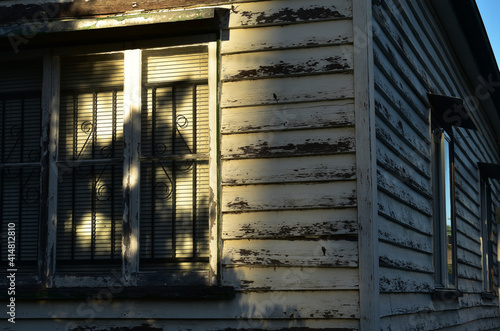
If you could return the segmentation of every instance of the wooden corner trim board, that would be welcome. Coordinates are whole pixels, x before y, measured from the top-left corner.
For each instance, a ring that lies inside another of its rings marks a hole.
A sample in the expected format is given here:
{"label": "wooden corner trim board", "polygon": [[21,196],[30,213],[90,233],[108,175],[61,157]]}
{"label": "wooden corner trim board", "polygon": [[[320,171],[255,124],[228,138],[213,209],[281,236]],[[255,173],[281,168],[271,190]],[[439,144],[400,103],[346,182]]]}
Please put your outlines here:
{"label": "wooden corner trim board", "polygon": [[354,77],[355,109],[357,186],[358,218],[358,229],[360,293],[360,330],[380,330],[378,258],[378,233],[376,220],[377,216],[376,185],[376,167],[374,81],[373,43],[372,26],[372,13],[371,2],[357,0],[353,0],[353,23]]}

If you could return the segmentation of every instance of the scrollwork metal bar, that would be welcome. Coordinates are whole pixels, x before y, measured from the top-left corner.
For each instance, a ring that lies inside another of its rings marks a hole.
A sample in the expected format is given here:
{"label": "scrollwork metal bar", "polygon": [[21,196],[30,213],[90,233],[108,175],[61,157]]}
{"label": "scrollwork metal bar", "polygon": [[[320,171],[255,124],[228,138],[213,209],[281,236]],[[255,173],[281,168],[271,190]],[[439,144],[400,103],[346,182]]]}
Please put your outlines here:
{"label": "scrollwork metal bar", "polygon": [[[24,230],[23,219],[23,194],[25,187],[28,182],[24,183],[24,173],[23,169],[19,169],[20,173],[19,179],[20,181],[20,186],[19,199],[18,228],[16,232],[17,238],[17,247],[19,247],[19,253],[17,257],[19,261],[23,261],[23,255],[24,251],[22,248],[24,247],[23,242],[23,234]],[[20,141],[20,162],[22,163],[24,160],[24,135],[25,111],[25,100],[24,95],[21,99],[21,122],[18,141]]]}
{"label": "scrollwork metal bar", "polygon": [[[156,170],[155,172],[156,163],[152,161],[151,168],[152,183],[151,196],[152,215],[151,218],[151,258],[154,258],[156,250],[155,248],[156,244],[155,228],[156,212],[155,185],[156,181]],[[152,116],[151,139],[151,151],[154,156],[156,152],[155,146],[156,142],[155,135],[156,137],[156,121],[157,99],[157,89],[153,87],[152,92]]]}
{"label": "scrollwork metal bar", "polygon": [[[91,259],[93,260],[95,256],[96,244],[96,234],[97,212],[97,185],[100,180],[100,177],[96,179],[95,174],[95,167],[93,164],[91,167],[92,188],[91,195],[92,199],[91,204],[91,213],[92,217],[91,222],[91,248],[90,246]],[[92,126],[93,136],[92,143],[91,158],[94,159],[95,157],[97,142],[97,135],[96,131],[97,125],[97,92],[93,92],[92,111]]]}
{"label": "scrollwork metal bar", "polygon": [[91,240],[90,255],[90,259],[93,260],[95,255],[96,243],[96,227],[97,217],[96,213],[97,207],[97,180],[94,180],[95,176],[95,168],[92,164],[91,169],[92,186],[91,197]]}
{"label": "scrollwork metal bar", "polygon": [[[72,172],[72,194],[71,227],[71,258],[73,261],[75,257],[76,243],[76,220],[75,222],[76,214],[76,186],[77,172],[77,168],[73,167]],[[79,154],[77,154],[78,148],[78,96],[75,94],[73,94],[73,131],[73,159],[77,160],[79,158]]]}
{"label": "scrollwork metal bar", "polygon": [[[115,238],[116,232],[116,226],[114,218],[115,206],[115,196],[114,192],[115,174],[115,167],[113,164],[111,175],[111,236],[111,258],[114,259],[116,252],[116,242]],[[116,146],[117,126],[117,92],[118,91],[114,90],[112,96],[112,151],[111,155],[114,159],[115,155]]]}
{"label": "scrollwork metal bar", "polygon": [[[193,165],[193,169],[192,196],[192,235],[193,241],[192,254],[193,258],[197,256],[197,239],[196,235],[197,229],[197,175],[197,164],[195,161]],[[192,102],[192,130],[193,148],[192,153],[197,153],[197,85],[193,84],[193,89],[192,93],[193,97]]]}
{"label": "scrollwork metal bar", "polygon": [[78,149],[78,117],[77,119],[78,113],[78,99],[77,95],[73,94],[73,110],[72,108],[73,115],[72,119],[73,121],[72,126],[73,130],[73,158],[74,160],[78,159],[77,151]]}
{"label": "scrollwork metal bar", "polygon": [[[176,257],[176,176],[175,161],[171,161],[172,169],[172,205],[171,227],[172,239],[172,250],[171,257],[174,258]],[[178,131],[176,125],[177,112],[176,93],[177,90],[175,84],[172,88],[172,154],[175,155],[176,151],[176,132]]]}

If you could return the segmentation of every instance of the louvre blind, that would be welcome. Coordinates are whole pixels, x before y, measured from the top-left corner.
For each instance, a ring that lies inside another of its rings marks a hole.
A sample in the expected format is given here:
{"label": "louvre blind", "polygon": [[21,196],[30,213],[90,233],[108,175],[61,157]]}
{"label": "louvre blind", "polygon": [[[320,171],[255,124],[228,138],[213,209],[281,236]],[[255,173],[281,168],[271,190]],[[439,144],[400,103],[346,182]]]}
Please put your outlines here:
{"label": "louvre blind", "polygon": [[21,272],[36,272],[38,253],[40,199],[41,111],[42,59],[35,60],[4,63],[0,66],[0,216],[1,235],[0,240],[1,245],[0,258],[2,265],[7,265],[7,224],[11,222],[16,223],[16,264]]}
{"label": "louvre blind", "polygon": [[79,271],[112,269],[121,264],[121,228],[123,212],[122,199],[123,157],[123,89],[124,65],[122,53],[101,55],[81,56],[64,58],[61,62],[61,85],[59,149],[58,165],[59,177],[58,188],[57,271]]}
{"label": "louvre blind", "polygon": [[187,47],[177,49],[145,51],[143,55],[143,102],[141,122],[141,193],[140,224],[140,269],[146,270],[205,268],[208,261],[208,206],[209,192],[208,169],[209,134],[208,127],[208,55],[206,47]]}

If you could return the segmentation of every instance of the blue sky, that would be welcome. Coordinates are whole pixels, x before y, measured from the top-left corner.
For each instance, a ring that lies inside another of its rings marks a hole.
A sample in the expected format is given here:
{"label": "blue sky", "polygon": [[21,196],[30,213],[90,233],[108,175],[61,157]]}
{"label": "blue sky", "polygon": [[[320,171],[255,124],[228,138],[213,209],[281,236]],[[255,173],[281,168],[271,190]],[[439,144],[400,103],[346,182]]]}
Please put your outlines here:
{"label": "blue sky", "polygon": [[482,18],[487,30],[491,45],[496,56],[497,62],[500,66],[500,0],[475,0],[478,6],[481,13]]}

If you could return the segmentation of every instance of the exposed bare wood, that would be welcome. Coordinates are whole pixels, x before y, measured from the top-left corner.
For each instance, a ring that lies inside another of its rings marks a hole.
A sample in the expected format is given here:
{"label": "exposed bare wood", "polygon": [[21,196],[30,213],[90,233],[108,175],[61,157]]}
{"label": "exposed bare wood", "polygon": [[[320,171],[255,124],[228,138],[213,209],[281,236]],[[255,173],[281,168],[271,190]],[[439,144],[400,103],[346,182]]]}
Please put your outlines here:
{"label": "exposed bare wood", "polygon": [[300,49],[267,51],[250,53],[241,53],[223,56],[223,60],[226,64],[222,69],[222,81],[232,80],[253,79],[271,77],[281,77],[293,75],[302,75],[332,72],[331,73],[353,69],[352,50],[352,46],[348,45],[325,47],[320,48],[312,54],[309,49]]}
{"label": "exposed bare wood", "polygon": [[316,46],[323,46],[345,44],[352,42],[352,21],[348,19],[328,22],[316,22],[304,24],[281,26],[272,26],[247,29],[231,29],[229,32],[229,39],[222,42],[222,54],[276,49],[295,48],[303,47],[308,48]]}
{"label": "exposed bare wood", "polygon": [[320,183],[310,184],[267,185],[257,185],[244,187],[238,186],[224,186],[222,192],[222,212],[232,212],[268,210],[306,209],[327,208],[343,208],[356,206],[355,182],[345,182]]}
{"label": "exposed bare wood", "polygon": [[357,232],[356,209],[352,208],[346,209],[304,210],[282,211],[269,211],[237,213],[228,213],[224,214],[223,218],[222,239],[231,239],[246,238],[250,239],[279,238],[310,238],[330,236],[355,235]]}
{"label": "exposed bare wood", "polygon": [[278,134],[274,133],[260,133],[242,134],[227,136],[223,136],[221,149],[223,159],[246,158],[287,157],[291,156],[310,155],[332,154],[347,153],[354,151],[354,130],[351,128],[340,128],[336,129],[308,130],[282,132]]}
{"label": "exposed bare wood", "polygon": [[228,108],[223,111],[221,127],[223,133],[243,133],[265,131],[274,131],[300,129],[306,129],[353,126],[354,124],[354,105],[352,100],[344,100],[321,102],[314,102],[258,106],[254,107]]}
{"label": "exposed bare wood", "polygon": [[355,162],[353,154],[337,154],[339,155],[302,157],[291,158],[289,162],[284,162],[280,159],[273,158],[234,160],[227,160],[222,163],[223,174],[222,175],[222,183],[231,185],[242,184],[281,183],[328,181],[339,181],[355,179]]}
{"label": "exposed bare wood", "polygon": [[323,0],[311,3],[300,1],[284,1],[279,1],[255,2],[236,4],[232,6],[229,25],[231,27],[237,27],[278,24],[285,24],[323,20],[339,19],[352,17],[352,10],[350,1],[337,0],[333,1]]}
{"label": "exposed bare wood", "polygon": [[233,107],[254,106],[274,104],[274,105],[281,104],[301,102],[309,102],[351,98],[353,97],[353,78],[352,73],[346,72],[346,73],[301,77],[295,77],[268,79],[249,80],[230,82],[226,82],[222,84],[222,91],[224,96],[221,101],[222,108]]}
{"label": "exposed bare wood", "polygon": [[324,268],[302,267],[277,267],[273,268],[259,267],[237,266],[239,267],[227,268],[224,274],[223,284],[227,286],[234,286],[236,290],[247,291],[264,290],[269,291],[284,290],[288,291],[305,290],[356,290],[359,286],[359,281],[358,270],[354,268]]}
{"label": "exposed bare wood", "polygon": [[226,240],[224,244],[222,261],[224,265],[248,265],[277,267],[281,266],[342,267],[358,267],[358,260],[357,237],[353,240],[333,239],[307,240],[238,240]]}

